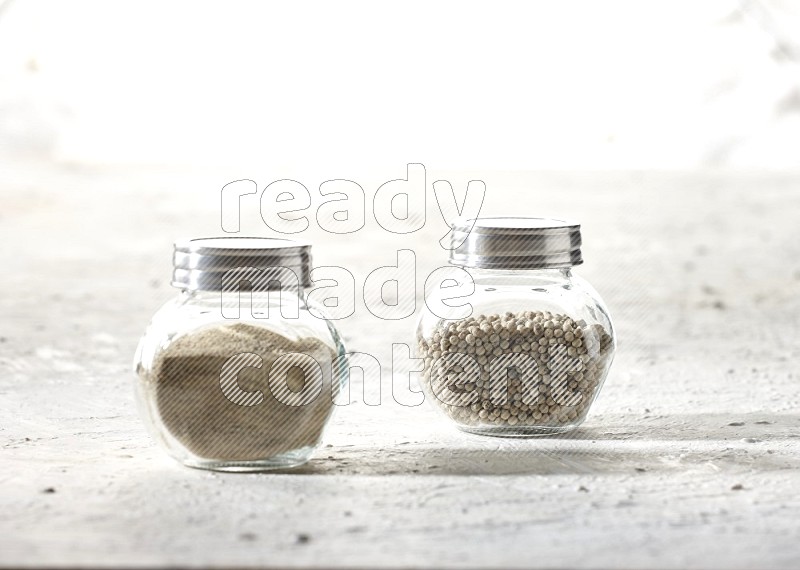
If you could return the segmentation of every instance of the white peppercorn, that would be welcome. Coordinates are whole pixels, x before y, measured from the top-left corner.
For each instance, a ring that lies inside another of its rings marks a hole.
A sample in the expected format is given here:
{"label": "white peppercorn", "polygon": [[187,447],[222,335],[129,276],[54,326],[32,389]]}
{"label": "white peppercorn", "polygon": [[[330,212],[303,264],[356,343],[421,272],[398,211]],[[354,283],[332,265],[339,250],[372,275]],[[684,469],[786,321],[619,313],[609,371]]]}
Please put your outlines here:
{"label": "white peppercorn", "polygon": [[[420,335],[418,339],[419,354],[427,362],[421,377],[425,386],[439,401],[446,413],[464,425],[477,426],[488,422],[494,425],[522,427],[526,426],[553,427],[567,426],[584,416],[595,395],[610,358],[612,338],[602,325],[576,321],[567,315],[545,311],[525,311],[514,313],[480,315],[457,322],[440,322],[427,337]],[[449,342],[436,343],[438,338],[449,338]]]}
{"label": "white peppercorn", "polygon": [[460,219],[453,223],[449,263],[456,268],[453,279],[456,283],[472,285],[468,307],[474,312],[465,317],[466,304],[450,304],[454,291],[448,286],[426,288],[426,301],[417,326],[418,355],[425,360],[421,382],[427,398],[444,411],[465,431],[488,435],[528,436],[567,431],[582,423],[609,370],[615,349],[614,333],[609,312],[596,292],[584,281],[572,273],[573,267],[582,264],[580,224],[574,221],[512,216]]}

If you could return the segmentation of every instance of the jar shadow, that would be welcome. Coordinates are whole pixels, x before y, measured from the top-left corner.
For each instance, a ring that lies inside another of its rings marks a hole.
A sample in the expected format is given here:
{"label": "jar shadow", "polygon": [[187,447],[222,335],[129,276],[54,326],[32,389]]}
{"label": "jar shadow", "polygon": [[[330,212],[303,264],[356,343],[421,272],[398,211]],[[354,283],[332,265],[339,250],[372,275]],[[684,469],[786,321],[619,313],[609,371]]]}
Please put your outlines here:
{"label": "jar shadow", "polygon": [[307,465],[283,472],[303,475],[424,476],[521,475],[624,474],[643,476],[649,473],[678,473],[693,469],[708,470],[708,474],[751,470],[756,463],[763,470],[800,468],[800,457],[792,453],[775,451],[771,445],[797,441],[800,425],[800,415],[755,413],[745,414],[694,414],[640,417],[629,415],[605,415],[593,425],[587,425],[569,433],[545,438],[525,439],[497,438],[458,433],[440,444],[431,441],[409,442],[386,446],[364,445],[332,446],[320,449]]}

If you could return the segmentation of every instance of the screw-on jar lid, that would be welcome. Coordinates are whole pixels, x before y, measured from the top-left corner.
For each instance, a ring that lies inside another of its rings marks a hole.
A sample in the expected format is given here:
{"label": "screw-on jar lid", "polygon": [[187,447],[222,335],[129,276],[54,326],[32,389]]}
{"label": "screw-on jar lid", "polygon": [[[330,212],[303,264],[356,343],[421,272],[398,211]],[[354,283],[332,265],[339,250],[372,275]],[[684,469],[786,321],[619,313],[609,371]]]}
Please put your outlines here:
{"label": "screw-on jar lid", "polygon": [[450,263],[461,266],[480,268],[519,269],[563,268],[582,264],[580,223],[570,221],[541,218],[511,217],[494,217],[490,218],[464,219],[454,222],[451,242]]}
{"label": "screw-on jar lid", "polygon": [[[244,288],[267,289],[300,287],[305,288],[310,286],[311,256],[309,243],[286,239],[254,237],[218,237],[181,240],[174,244],[172,285],[183,289],[212,291],[229,290],[238,290],[240,281]],[[231,271],[238,268],[252,268],[247,270]],[[296,275],[296,281],[287,271]]]}

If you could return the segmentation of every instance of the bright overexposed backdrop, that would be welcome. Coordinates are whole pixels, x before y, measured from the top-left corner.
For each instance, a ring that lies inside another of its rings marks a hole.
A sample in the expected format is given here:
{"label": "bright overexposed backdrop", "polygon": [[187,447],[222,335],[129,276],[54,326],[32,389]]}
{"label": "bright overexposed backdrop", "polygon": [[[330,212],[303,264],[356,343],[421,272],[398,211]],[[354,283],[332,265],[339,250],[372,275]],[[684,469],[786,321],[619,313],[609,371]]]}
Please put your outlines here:
{"label": "bright overexposed backdrop", "polygon": [[257,164],[266,168],[394,165],[415,161],[440,168],[573,169],[730,167],[752,169],[794,169],[800,167],[800,2],[765,0],[557,2],[512,2],[294,3],[6,0],[0,9],[0,159],[25,155],[78,163]]}

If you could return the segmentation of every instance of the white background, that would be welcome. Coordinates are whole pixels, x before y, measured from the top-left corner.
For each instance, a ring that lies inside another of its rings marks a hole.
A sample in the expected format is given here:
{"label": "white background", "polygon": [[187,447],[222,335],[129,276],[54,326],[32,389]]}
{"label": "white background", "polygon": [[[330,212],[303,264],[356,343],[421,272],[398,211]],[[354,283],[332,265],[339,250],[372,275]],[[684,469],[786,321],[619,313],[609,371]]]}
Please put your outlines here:
{"label": "white background", "polygon": [[0,11],[0,159],[32,156],[72,163],[125,163],[258,165],[271,171],[293,168],[348,171],[421,162],[430,168],[471,169],[684,169],[714,167],[787,170],[800,167],[800,3],[788,1],[715,1],[497,2],[312,3],[31,1],[7,0]]}

